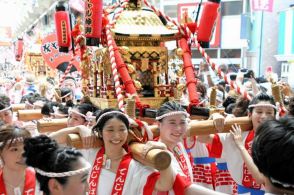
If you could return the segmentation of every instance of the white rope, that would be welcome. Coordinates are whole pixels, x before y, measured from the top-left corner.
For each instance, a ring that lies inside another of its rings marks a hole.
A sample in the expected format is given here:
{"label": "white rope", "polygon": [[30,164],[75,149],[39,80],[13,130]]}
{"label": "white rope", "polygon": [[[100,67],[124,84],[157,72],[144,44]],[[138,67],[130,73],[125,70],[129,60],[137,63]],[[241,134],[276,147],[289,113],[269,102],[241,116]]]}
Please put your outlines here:
{"label": "white rope", "polygon": [[[6,144],[9,143],[13,144],[21,142],[25,141],[24,140],[24,138],[22,137],[18,137],[16,138],[7,140],[6,143]],[[2,147],[4,145],[5,141],[1,141],[3,142],[0,142],[0,147]]]}
{"label": "white rope", "polygon": [[12,108],[12,106],[10,106],[5,108],[1,110],[0,109],[0,113],[3,112],[4,112]]}
{"label": "white rope", "polygon": [[276,110],[277,110],[277,107],[275,105],[269,104],[251,104],[253,105],[249,105],[248,108],[262,107],[270,107]]}
{"label": "white rope", "polygon": [[52,172],[47,172],[42,170],[38,168],[34,168],[37,173],[43,176],[54,178],[59,177],[67,177],[76,175],[81,174],[87,172],[91,169],[91,167],[90,163],[87,163],[85,167],[77,170],[65,172],[58,173]]}
{"label": "white rope", "polygon": [[290,188],[288,187],[294,188],[294,184],[285,183],[277,180],[271,177],[270,176],[270,181],[273,183],[279,184],[286,188]]}
{"label": "white rope", "polygon": [[187,112],[183,111],[173,111],[168,113],[167,113],[157,117],[156,118],[157,121],[162,119],[166,117],[177,115],[183,114],[181,115],[183,115],[187,118],[190,116]]}
{"label": "white rope", "polygon": [[87,115],[85,115],[79,112],[75,109],[69,108],[68,111],[69,115],[70,113],[74,113],[78,115],[83,117],[83,119],[84,117],[86,121],[91,121],[97,117],[93,116],[93,113],[89,111],[85,114]]}
{"label": "white rope", "polygon": [[103,118],[104,117],[111,114],[119,114],[125,116],[129,121],[129,119],[128,115],[124,114],[123,112],[117,111],[109,111],[111,112],[107,112],[101,115],[97,120],[96,124],[98,124]]}

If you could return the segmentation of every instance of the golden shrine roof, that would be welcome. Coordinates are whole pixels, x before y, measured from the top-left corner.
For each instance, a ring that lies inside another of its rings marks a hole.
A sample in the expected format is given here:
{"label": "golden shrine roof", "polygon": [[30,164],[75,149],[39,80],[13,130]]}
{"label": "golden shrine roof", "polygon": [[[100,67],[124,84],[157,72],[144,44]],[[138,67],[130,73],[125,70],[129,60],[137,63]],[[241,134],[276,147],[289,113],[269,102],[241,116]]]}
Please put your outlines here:
{"label": "golden shrine roof", "polygon": [[112,30],[115,39],[128,40],[135,40],[150,41],[150,40],[159,41],[157,40],[163,41],[174,40],[179,36],[179,32],[177,28],[173,26],[173,29],[170,29],[163,24],[158,16],[152,11],[144,8],[139,10],[124,10],[121,14]]}

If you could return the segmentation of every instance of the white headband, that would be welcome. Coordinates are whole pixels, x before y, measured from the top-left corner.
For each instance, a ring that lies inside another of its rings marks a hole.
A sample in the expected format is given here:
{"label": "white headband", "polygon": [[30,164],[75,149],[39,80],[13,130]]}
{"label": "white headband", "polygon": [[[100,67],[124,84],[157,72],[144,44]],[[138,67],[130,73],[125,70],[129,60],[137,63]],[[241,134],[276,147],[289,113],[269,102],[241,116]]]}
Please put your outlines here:
{"label": "white headband", "polygon": [[64,95],[65,96],[59,97],[62,99],[71,95],[73,93],[71,92],[68,93]]}
{"label": "white headband", "polygon": [[173,111],[169,112],[160,116],[156,117],[156,119],[157,121],[162,119],[166,117],[177,115],[182,114],[187,118],[190,116],[187,112],[183,111]]}
{"label": "white headband", "polygon": [[[11,142],[11,144],[18,143],[19,142],[23,142],[24,138],[22,137],[18,137],[16,138],[7,140],[6,143],[6,144]],[[5,142],[0,142],[0,147],[2,147],[3,146]]]}
{"label": "white headband", "polygon": [[70,113],[74,113],[79,115],[83,117],[83,119],[84,117],[86,121],[91,121],[97,117],[93,116],[93,113],[89,111],[85,114],[87,115],[85,115],[75,110],[70,107],[68,110],[69,115]]}
{"label": "white headband", "polygon": [[47,172],[37,168],[34,168],[37,173],[43,176],[54,178],[59,177],[67,177],[76,175],[87,172],[91,169],[91,167],[90,163],[87,162],[86,166],[83,168],[77,170],[65,172],[57,173],[51,172]]}
{"label": "white headband", "polygon": [[1,112],[3,112],[8,110],[12,108],[12,106],[10,106],[5,108],[1,110],[0,111]]}
{"label": "white headband", "polygon": [[277,110],[277,107],[271,104],[251,104],[253,105],[249,105],[248,108],[261,107],[270,107],[276,110]]}
{"label": "white headband", "polygon": [[292,184],[281,182],[277,180],[273,179],[275,178],[270,177],[270,180],[272,183],[279,184],[286,188],[290,188],[288,187],[294,188],[294,184]]}
{"label": "white headband", "polygon": [[67,117],[69,115],[65,114],[62,114],[58,113],[59,109],[60,108],[56,106],[52,106],[54,107],[52,108],[54,112],[49,114],[51,114],[51,115],[63,117]]}
{"label": "white headband", "polygon": [[107,112],[101,115],[97,120],[96,124],[98,124],[102,119],[104,117],[107,115],[114,114],[119,114],[124,115],[129,121],[129,116],[119,111],[109,111],[111,112]]}

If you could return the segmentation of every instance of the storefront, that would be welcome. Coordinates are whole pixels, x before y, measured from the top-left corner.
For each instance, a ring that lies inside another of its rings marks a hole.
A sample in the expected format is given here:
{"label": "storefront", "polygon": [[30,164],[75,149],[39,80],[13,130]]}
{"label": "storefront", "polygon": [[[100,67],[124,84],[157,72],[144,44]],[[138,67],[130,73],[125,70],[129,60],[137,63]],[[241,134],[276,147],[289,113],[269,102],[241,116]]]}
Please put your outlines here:
{"label": "storefront", "polygon": [[294,85],[294,79],[293,75],[292,78],[290,74],[294,72],[294,22],[294,5],[286,10],[280,12],[279,15],[279,27],[278,48],[278,54],[274,56],[276,57],[277,61],[281,62],[281,77],[287,81],[292,87],[293,89]]}

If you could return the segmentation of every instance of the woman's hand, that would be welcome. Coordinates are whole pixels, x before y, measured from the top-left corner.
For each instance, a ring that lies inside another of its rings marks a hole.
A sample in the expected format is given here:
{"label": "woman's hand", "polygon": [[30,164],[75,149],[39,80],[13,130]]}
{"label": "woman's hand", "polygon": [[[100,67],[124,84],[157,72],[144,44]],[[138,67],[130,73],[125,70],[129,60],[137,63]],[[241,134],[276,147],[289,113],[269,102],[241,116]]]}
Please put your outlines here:
{"label": "woman's hand", "polygon": [[217,131],[220,133],[224,130],[224,124],[225,120],[224,116],[218,113],[215,113],[211,115],[211,117],[213,121],[213,123]]}
{"label": "woman's hand", "polygon": [[82,140],[83,146],[85,149],[90,148],[92,148],[94,146],[94,142],[96,138],[94,134],[93,136],[92,130],[87,127],[83,125],[80,125],[76,127],[80,136]]}
{"label": "woman's hand", "polygon": [[167,150],[167,146],[164,143],[155,141],[148,141],[144,144],[146,145],[144,146],[142,154],[143,158],[145,158],[148,152],[153,149],[158,149]]}
{"label": "woman's hand", "polygon": [[240,125],[235,124],[233,125],[232,126],[232,130],[230,130],[230,132],[233,137],[235,143],[237,147],[241,150],[241,149],[245,149],[242,138],[242,133],[241,135],[242,129],[241,131]]}

